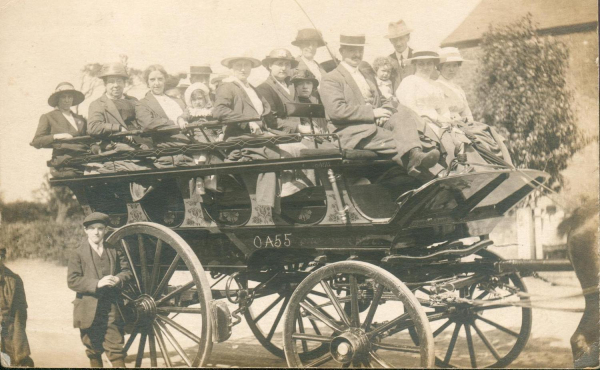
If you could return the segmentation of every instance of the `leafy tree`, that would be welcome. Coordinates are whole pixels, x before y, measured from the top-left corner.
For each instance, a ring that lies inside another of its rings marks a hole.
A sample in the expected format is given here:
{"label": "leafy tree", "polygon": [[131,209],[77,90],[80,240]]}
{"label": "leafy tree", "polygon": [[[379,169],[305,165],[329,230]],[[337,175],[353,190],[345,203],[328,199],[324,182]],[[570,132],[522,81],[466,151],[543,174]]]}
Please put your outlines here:
{"label": "leafy tree", "polygon": [[49,212],[53,216],[56,223],[64,223],[68,217],[77,216],[81,216],[82,212],[81,208],[76,198],[72,192],[68,187],[61,186],[55,187],[51,187],[49,181],[49,176],[47,173],[41,187],[38,191],[38,195],[41,199],[41,200],[46,202]]}
{"label": "leafy tree", "polygon": [[566,77],[568,65],[568,50],[565,44],[549,36],[545,37],[539,35],[530,14],[515,23],[499,27],[491,27],[483,36],[481,45],[483,57],[480,65],[476,95],[478,101],[475,112],[477,117],[505,132],[511,132],[509,143],[512,157],[518,167],[534,168],[546,171],[551,175],[550,185],[557,191],[564,183],[559,171],[566,169],[568,161],[575,152],[582,148],[585,142],[575,123],[575,116],[571,106],[572,96],[566,85]]}

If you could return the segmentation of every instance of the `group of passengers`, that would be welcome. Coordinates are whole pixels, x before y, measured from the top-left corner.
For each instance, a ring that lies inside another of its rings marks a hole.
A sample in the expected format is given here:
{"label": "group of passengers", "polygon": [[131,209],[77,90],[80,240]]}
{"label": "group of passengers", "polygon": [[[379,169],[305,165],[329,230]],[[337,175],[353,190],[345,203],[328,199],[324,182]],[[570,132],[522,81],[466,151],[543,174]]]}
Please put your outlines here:
{"label": "group of passengers", "polygon": [[[362,149],[374,151],[383,158],[390,158],[406,169],[409,175],[428,180],[456,162],[455,157],[474,163],[487,163],[469,144],[474,140],[486,149],[510,164],[510,157],[501,137],[493,128],[474,121],[464,92],[454,80],[464,60],[456,48],[415,51],[408,47],[411,30],[403,20],[389,24],[387,36],[395,50],[390,56],[377,58],[371,66],[363,60],[365,35],[340,35],[340,63],[319,63],[313,60],[318,48],[326,45],[320,32],[314,29],[300,29],[292,44],[300,49],[302,55],[295,57],[285,48],[274,49],[262,61],[242,54],[224,59],[221,64],[230,69],[230,75],[209,80],[212,72],[209,66],[191,67],[189,80],[183,78],[177,88],[165,91],[169,76],[161,65],[151,65],[143,72],[149,91],[140,101],[123,93],[129,75],[124,65],[117,63],[104,65],[100,74],[107,92],[89,105],[88,121],[70,110],[84,100],[84,95],[67,82],[59,84],[47,103],[56,109],[42,116],[32,144],[35,148],[54,147],[52,164],[56,166],[67,158],[84,153],[105,154],[142,149],[159,149],[184,146],[196,142],[225,141],[249,137],[289,134],[337,134],[343,149]],[[145,160],[137,159],[96,163],[95,172],[129,171],[154,167],[187,166],[216,161],[236,161],[298,157],[303,149],[314,148],[310,141],[318,138],[304,137],[301,142],[227,151],[220,156],[207,152],[158,156]],[[281,174],[281,197],[315,183],[312,171],[285,172]],[[274,207],[277,176],[271,172],[259,175],[255,183],[258,204]],[[308,119],[287,116],[285,103],[310,103],[323,104],[327,118]],[[251,71],[263,65],[269,72],[269,77],[256,88],[247,81]],[[220,128],[188,130],[192,124],[209,120],[246,122],[224,125]],[[63,139],[92,134],[102,140],[92,147]],[[80,167],[63,167],[55,175],[70,175],[84,172]],[[153,136],[121,136],[116,139],[115,133],[141,130]],[[337,142],[319,139],[323,148],[334,148]]]}

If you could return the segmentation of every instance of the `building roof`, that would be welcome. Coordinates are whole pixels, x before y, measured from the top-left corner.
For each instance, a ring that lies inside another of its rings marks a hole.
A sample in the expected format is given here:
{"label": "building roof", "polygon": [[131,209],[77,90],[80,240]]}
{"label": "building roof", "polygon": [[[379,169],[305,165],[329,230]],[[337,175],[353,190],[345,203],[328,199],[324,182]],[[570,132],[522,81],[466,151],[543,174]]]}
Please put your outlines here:
{"label": "building roof", "polygon": [[529,13],[533,14],[533,21],[537,23],[541,33],[559,34],[595,30],[598,24],[598,7],[597,0],[482,0],[478,5],[456,30],[449,35],[442,43],[442,47],[450,46],[459,47],[472,47],[478,44],[484,32],[488,30],[490,24],[504,24],[514,22]]}

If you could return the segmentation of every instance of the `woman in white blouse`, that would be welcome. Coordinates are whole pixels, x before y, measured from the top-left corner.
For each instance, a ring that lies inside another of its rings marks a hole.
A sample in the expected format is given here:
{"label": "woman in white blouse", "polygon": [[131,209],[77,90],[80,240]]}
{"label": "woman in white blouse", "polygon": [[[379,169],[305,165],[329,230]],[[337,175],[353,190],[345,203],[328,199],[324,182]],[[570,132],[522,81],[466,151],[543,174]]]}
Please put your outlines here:
{"label": "woman in white blouse", "polygon": [[[185,108],[184,102],[179,99],[173,98],[165,94],[165,85],[168,75],[164,68],[160,65],[150,65],[144,72],[144,78],[150,90],[143,99],[138,102],[135,109],[137,122],[141,125],[144,131],[155,131],[156,129],[168,127],[178,127],[177,122],[178,117],[182,115]],[[154,144],[158,146],[175,146],[188,144],[190,140],[185,134],[158,134],[153,137]]]}
{"label": "woman in white blouse", "polygon": [[473,120],[473,116],[471,111],[465,94],[463,90],[454,80],[458,73],[463,62],[465,62],[457,48],[449,47],[440,50],[440,61],[438,67],[440,75],[436,83],[439,88],[443,91],[446,104],[449,110],[451,119],[465,121],[469,122]]}

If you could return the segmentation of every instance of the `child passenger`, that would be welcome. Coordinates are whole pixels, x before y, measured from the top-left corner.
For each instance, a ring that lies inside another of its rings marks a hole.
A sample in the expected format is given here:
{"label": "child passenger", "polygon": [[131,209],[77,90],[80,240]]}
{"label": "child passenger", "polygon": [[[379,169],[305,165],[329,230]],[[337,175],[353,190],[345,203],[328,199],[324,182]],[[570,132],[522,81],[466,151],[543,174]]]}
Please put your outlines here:
{"label": "child passenger", "polygon": [[389,100],[397,100],[394,94],[393,88],[393,84],[391,78],[394,72],[392,63],[389,57],[379,57],[374,60],[373,64],[373,68],[376,73],[376,79],[378,87],[380,91],[385,98]]}

